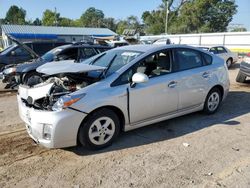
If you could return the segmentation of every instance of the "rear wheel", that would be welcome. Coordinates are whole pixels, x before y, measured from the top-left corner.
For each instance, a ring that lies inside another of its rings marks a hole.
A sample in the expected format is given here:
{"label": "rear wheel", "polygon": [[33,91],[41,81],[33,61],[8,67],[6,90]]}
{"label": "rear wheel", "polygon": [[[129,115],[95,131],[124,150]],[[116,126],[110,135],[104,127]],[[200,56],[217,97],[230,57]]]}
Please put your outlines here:
{"label": "rear wheel", "polygon": [[247,76],[241,72],[239,70],[237,77],[236,76],[236,81],[240,83],[244,83],[246,79]]}
{"label": "rear wheel", "polygon": [[91,149],[100,149],[108,146],[112,144],[112,143],[118,135],[119,134],[120,126],[120,122],[118,117],[112,110],[106,109],[102,109],[100,110],[95,112],[91,115],[89,116],[85,122],[83,122],[79,130],[78,138],[81,144]]}
{"label": "rear wheel", "polygon": [[208,94],[206,98],[206,101],[205,102],[203,111],[208,114],[212,114],[216,112],[218,109],[220,105],[222,96],[221,91],[217,88],[213,88]]}
{"label": "rear wheel", "polygon": [[31,72],[29,73],[28,73],[25,75],[23,83],[26,85],[32,86],[37,84],[43,82],[43,78],[42,78],[41,74],[40,74],[36,72]]}
{"label": "rear wheel", "polygon": [[232,59],[230,57],[226,62],[228,68],[231,67],[232,63]]}

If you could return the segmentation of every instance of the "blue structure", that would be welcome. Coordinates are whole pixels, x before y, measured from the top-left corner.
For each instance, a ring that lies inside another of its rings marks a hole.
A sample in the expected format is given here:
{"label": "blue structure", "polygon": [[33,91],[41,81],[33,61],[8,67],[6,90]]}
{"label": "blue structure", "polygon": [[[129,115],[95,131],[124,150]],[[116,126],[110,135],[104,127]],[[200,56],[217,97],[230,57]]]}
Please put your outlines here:
{"label": "blue structure", "polygon": [[70,42],[77,42],[88,39],[89,38],[98,38],[113,39],[117,34],[109,29],[107,28],[93,28],[71,27],[64,27],[44,26],[40,26],[20,25],[3,25],[1,26],[2,32],[2,36],[4,43],[4,47],[8,46],[10,42],[7,38],[7,35],[10,35],[22,41],[46,40],[50,40]]}

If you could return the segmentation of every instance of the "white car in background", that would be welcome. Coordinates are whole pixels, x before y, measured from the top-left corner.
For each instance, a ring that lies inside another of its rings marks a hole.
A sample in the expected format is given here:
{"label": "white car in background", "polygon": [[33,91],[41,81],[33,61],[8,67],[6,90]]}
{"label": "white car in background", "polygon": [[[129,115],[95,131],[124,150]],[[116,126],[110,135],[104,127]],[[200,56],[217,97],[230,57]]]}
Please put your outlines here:
{"label": "white car in background", "polygon": [[171,40],[168,38],[161,38],[163,39],[159,39],[153,42],[153,44],[160,45],[167,44],[165,45],[171,44]]}
{"label": "white car in background", "polygon": [[198,47],[201,48],[204,50],[206,50],[214,54],[219,56],[220,57],[225,60],[226,63],[228,68],[234,63],[238,61],[238,54],[230,51],[229,49],[223,46],[215,46],[211,47]]}

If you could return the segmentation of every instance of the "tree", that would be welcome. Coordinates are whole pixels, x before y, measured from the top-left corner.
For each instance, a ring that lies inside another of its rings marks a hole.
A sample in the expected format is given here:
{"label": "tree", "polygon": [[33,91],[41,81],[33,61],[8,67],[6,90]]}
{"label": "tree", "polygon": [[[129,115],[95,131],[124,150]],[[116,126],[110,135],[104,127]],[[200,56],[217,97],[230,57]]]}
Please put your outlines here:
{"label": "tree", "polygon": [[60,26],[69,27],[74,25],[73,20],[69,19],[70,18],[61,17],[60,19],[59,17],[59,21],[58,25]]}
{"label": "tree", "polygon": [[103,24],[104,14],[102,10],[96,9],[93,7],[91,7],[85,11],[82,15],[80,19],[82,24],[82,26],[87,27],[98,27],[98,28],[102,26]]}
{"label": "tree", "polygon": [[128,17],[127,18],[126,20],[122,20],[118,21],[117,26],[116,33],[121,34],[122,34],[125,29],[130,29],[141,30],[141,25],[137,17],[132,15]]}
{"label": "tree", "polygon": [[[228,25],[232,20],[233,16],[237,11],[237,5],[235,4],[235,0],[172,0],[168,0],[169,3],[168,29],[168,33],[187,33],[210,32],[223,32],[227,30]],[[163,2],[158,9],[151,12],[147,11],[142,14],[142,19],[145,25],[146,33],[157,34],[163,33],[166,21],[166,9],[167,11],[166,2],[167,0],[163,0]]]}
{"label": "tree", "polygon": [[33,22],[32,24],[38,26],[42,25],[42,21],[38,18],[36,18]]}
{"label": "tree", "polygon": [[196,32],[194,33],[203,32],[223,32],[227,31],[227,27],[228,25],[232,20],[233,16],[237,11],[237,5],[235,5],[235,1],[233,0],[194,0],[184,4],[180,11],[180,15],[179,15],[177,23],[181,24],[183,26],[176,32],[183,33],[183,32],[187,33]]}
{"label": "tree", "polygon": [[42,21],[42,25],[47,26],[57,26],[59,22],[60,17],[60,13],[57,13],[48,9],[46,9],[43,13]]}
{"label": "tree", "polygon": [[103,21],[102,25],[103,23],[102,27],[108,28],[113,31],[116,31],[117,27],[117,24],[114,18],[110,17],[108,18],[104,18]]}
{"label": "tree", "polygon": [[118,20],[116,32],[117,33],[121,35],[125,29],[126,29],[128,25],[126,20],[120,20],[119,22]]}
{"label": "tree", "polygon": [[6,14],[5,21],[9,24],[16,24],[21,25],[25,24],[26,11],[20,7],[20,8],[14,5],[10,7]]}
{"label": "tree", "polygon": [[231,32],[244,32],[248,30],[244,27],[236,27],[232,29]]}

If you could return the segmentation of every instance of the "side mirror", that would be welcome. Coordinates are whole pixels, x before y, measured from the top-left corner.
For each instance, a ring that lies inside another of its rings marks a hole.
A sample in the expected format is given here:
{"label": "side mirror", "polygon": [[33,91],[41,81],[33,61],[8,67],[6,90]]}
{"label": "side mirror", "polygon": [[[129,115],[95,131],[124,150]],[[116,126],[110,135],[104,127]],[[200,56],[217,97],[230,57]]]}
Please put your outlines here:
{"label": "side mirror", "polygon": [[134,85],[140,83],[144,83],[148,82],[149,79],[147,75],[142,73],[135,73],[132,77],[132,82],[131,87],[132,87],[136,86]]}
{"label": "side mirror", "polygon": [[11,51],[11,56],[15,56],[16,55],[15,51]]}

